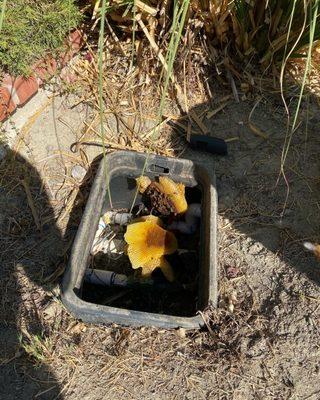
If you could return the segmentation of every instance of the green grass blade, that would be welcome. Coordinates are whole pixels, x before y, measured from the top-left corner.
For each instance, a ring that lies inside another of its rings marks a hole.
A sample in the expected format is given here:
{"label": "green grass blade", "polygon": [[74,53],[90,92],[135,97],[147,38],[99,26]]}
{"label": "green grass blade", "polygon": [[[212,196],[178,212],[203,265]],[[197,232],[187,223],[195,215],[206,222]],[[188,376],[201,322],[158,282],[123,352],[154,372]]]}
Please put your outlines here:
{"label": "green grass blade", "polygon": [[1,9],[0,20],[0,31],[1,33],[2,29],[5,13],[6,8],[6,4],[7,0],[3,0]]}
{"label": "green grass blade", "polygon": [[136,0],[133,0],[133,8],[132,12],[133,16],[132,29],[132,50],[131,57],[130,68],[128,69],[132,70],[134,62],[135,46],[136,27]]}
{"label": "green grass blade", "polygon": [[99,108],[100,130],[103,151],[104,167],[104,171],[106,182],[106,188],[108,195],[110,205],[112,208],[112,202],[110,188],[109,175],[107,165],[106,157],[105,138],[104,115],[104,109],[105,111],[104,102],[103,90],[104,72],[103,53],[104,49],[104,39],[105,25],[106,9],[109,5],[107,1],[103,0],[101,8],[101,15],[99,36],[98,45],[98,78]]}
{"label": "green grass blade", "polygon": [[[170,81],[172,77],[173,67],[182,33],[184,26],[187,13],[189,6],[190,0],[183,0],[179,9],[177,1],[174,2],[174,15],[175,17],[173,21],[171,32],[171,36],[168,48],[165,59],[167,63],[168,67],[166,72],[163,67],[159,82],[160,87],[162,75],[166,73],[160,101],[158,116],[158,121],[157,126],[154,130],[150,138],[151,143],[148,149],[146,159],[141,172],[142,177],[145,173],[148,162],[152,148],[152,144],[155,143],[159,133],[159,125],[162,120],[165,104],[167,94]],[[137,188],[131,207],[130,212],[132,212],[138,193],[138,188]]]}
{"label": "green grass blade", "polygon": [[281,162],[282,166],[284,166],[289,150],[294,132],[296,128],[303,95],[307,80],[307,77],[310,70],[312,54],[312,50],[314,41],[318,13],[319,3],[320,0],[316,0],[315,2],[313,14],[311,17],[310,27],[309,34],[309,43],[307,57],[305,65],[304,73],[299,95],[298,102],[295,112],[293,122],[291,127],[290,134],[286,147],[283,154]]}

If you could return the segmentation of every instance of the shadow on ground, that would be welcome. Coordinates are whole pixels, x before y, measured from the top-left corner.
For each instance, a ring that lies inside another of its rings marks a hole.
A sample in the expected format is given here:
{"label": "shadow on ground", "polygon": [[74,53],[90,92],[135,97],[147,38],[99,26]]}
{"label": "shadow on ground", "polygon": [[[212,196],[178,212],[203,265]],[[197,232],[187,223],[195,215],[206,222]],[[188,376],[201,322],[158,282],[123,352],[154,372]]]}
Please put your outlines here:
{"label": "shadow on ground", "polygon": [[[64,399],[63,388],[55,376],[54,368],[55,354],[58,339],[56,333],[62,328],[68,330],[68,319],[64,319],[64,313],[59,305],[59,294],[56,284],[63,271],[67,261],[67,256],[82,215],[82,211],[90,186],[97,163],[92,163],[74,202],[67,225],[62,233],[58,225],[59,215],[53,208],[53,204],[57,204],[57,192],[49,192],[36,169],[22,156],[8,149],[7,154],[0,164],[0,298],[1,302],[0,319],[0,399],[12,400],[47,399]],[[59,207],[61,212],[65,208]]]}
{"label": "shadow on ground", "polygon": [[[271,266],[259,261],[265,256],[264,249],[274,254],[297,272],[302,274],[316,285],[320,285],[320,268],[313,256],[305,251],[302,245],[305,240],[317,242],[319,238],[320,214],[319,210],[320,202],[320,162],[319,158],[320,142],[318,131],[319,121],[318,105],[311,101],[307,108],[302,108],[299,127],[293,136],[285,167],[285,179],[280,174],[280,163],[286,128],[286,115],[280,98],[275,98],[270,101],[261,101],[252,116],[252,124],[266,139],[258,135],[249,127],[248,118],[255,103],[247,101],[239,103],[231,102],[220,112],[211,119],[203,118],[211,135],[228,140],[229,155],[225,157],[217,156],[209,156],[205,153],[187,151],[183,156],[202,161],[212,161],[216,172],[219,203],[219,214],[223,219],[219,227],[219,236],[223,243],[223,251],[229,252],[225,247],[231,246],[234,250],[233,259],[225,260],[225,268],[239,268],[241,262],[254,264],[244,269],[249,275],[252,268],[261,268],[261,276],[265,275]],[[212,111],[212,104],[204,104],[192,110],[198,114]],[[228,237],[228,227],[234,228],[237,232],[236,236]],[[239,247],[238,236],[247,236],[246,242]],[[193,131],[199,132],[198,126],[192,123]]]}
{"label": "shadow on ground", "polygon": [[[229,103],[211,119],[204,119],[212,135],[232,140],[229,144],[229,156],[221,157],[188,151],[181,156],[213,163],[216,173],[219,198],[219,239],[220,285],[233,274],[230,284],[236,288],[240,296],[246,296],[245,285],[249,285],[262,316],[268,321],[268,328],[259,340],[255,337],[242,337],[241,350],[255,376],[265,374],[259,356],[270,360],[270,368],[275,371],[280,394],[291,390],[283,380],[287,378],[295,384],[296,395],[304,394],[307,386],[311,390],[316,389],[317,380],[308,380],[308,374],[303,374],[304,369],[316,368],[318,357],[310,358],[317,350],[318,331],[303,318],[316,313],[308,303],[295,300],[302,293],[309,296],[319,296],[320,268],[312,255],[305,252],[302,246],[304,240],[316,241],[319,236],[320,217],[319,162],[320,139],[318,134],[319,114],[312,104],[307,137],[302,123],[293,138],[286,166],[286,176],[291,186],[285,212],[283,206],[288,192],[283,178],[277,185],[285,128],[285,117],[280,99],[269,103],[261,103],[252,116],[252,122],[269,137],[264,139],[256,135],[248,125],[248,117],[253,106],[252,102]],[[70,221],[64,233],[58,228],[52,204],[58,205],[55,195],[46,191],[37,170],[20,156],[10,153],[0,166],[0,226],[1,234],[0,291],[1,295],[0,324],[0,397],[7,400],[48,399],[63,399],[65,381],[55,376],[55,357],[64,351],[64,346],[71,343],[70,335],[65,337],[66,343],[61,342],[72,318],[65,318],[65,310],[53,307],[59,294],[48,278],[63,269],[69,247],[81,216],[81,212],[93,175],[90,171],[75,200]],[[78,391],[70,391],[70,399],[76,399],[89,390],[84,384]],[[78,386],[88,372],[85,365],[74,384]],[[137,393],[145,390],[143,397],[149,398],[150,390],[142,385],[136,387]],[[94,354],[95,348],[88,346],[84,349],[92,350],[94,363],[104,352]],[[213,106],[205,104],[193,111],[204,112]],[[95,334],[77,334],[79,343],[85,336],[91,339]],[[152,386],[159,372],[156,368],[150,382]],[[265,338],[272,343],[272,353],[264,342]],[[209,391],[206,378],[203,383],[203,391]],[[248,394],[252,390],[250,386],[242,398],[251,398]],[[101,389],[105,394],[107,385],[101,381]],[[63,372],[63,359],[58,359]],[[203,369],[198,369],[199,375],[203,376]],[[293,348],[300,352],[293,356]],[[94,344],[98,349],[102,342]]]}
{"label": "shadow on ground", "polygon": [[[24,158],[9,151],[7,155],[0,165],[0,228],[1,232],[0,243],[0,291],[1,295],[0,324],[0,398],[5,400],[54,399],[62,398],[60,394],[61,388],[50,365],[50,361],[54,351],[54,344],[50,339],[50,331],[54,328],[52,324],[46,323],[46,307],[49,301],[54,297],[49,284],[45,282],[46,278],[55,271],[63,257],[65,244],[60,231],[55,223],[55,217],[47,194],[38,173]],[[60,324],[56,319],[54,324]]]}

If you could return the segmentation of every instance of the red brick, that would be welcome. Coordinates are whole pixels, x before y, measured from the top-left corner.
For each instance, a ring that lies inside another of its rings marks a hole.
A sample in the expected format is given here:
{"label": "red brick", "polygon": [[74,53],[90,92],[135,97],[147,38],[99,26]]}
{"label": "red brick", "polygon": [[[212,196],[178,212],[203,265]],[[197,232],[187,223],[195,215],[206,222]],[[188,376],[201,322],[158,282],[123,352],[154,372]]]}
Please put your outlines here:
{"label": "red brick", "polygon": [[51,57],[47,57],[46,59],[38,61],[34,66],[33,69],[35,75],[38,79],[39,86],[45,82],[52,77],[56,73],[57,69],[57,63],[55,59]]}
{"label": "red brick", "polygon": [[0,121],[2,121],[8,117],[16,108],[16,104],[13,101],[11,97],[10,93],[7,88],[3,87],[0,87]]}
{"label": "red brick", "polygon": [[59,59],[61,66],[65,66],[79,51],[83,45],[84,43],[83,34],[78,30],[74,30],[76,31],[71,32],[68,37],[65,44],[65,50],[60,54]]}
{"label": "red brick", "polygon": [[80,50],[84,43],[84,40],[83,33],[78,30],[75,30],[69,34],[68,41],[68,46],[70,47],[74,54],[75,54]]}
{"label": "red brick", "polygon": [[9,76],[11,75],[6,75],[3,80],[2,85],[8,89],[14,102],[18,105],[22,105],[26,103],[31,97],[37,93],[39,86],[37,80],[34,76],[30,76],[29,78],[25,78],[21,76],[15,77]]}
{"label": "red brick", "polygon": [[62,52],[59,56],[59,63],[61,66],[62,67],[66,66],[69,61],[73,58],[74,54],[73,50],[71,49],[66,49],[66,50]]}
{"label": "red brick", "polygon": [[62,70],[60,77],[62,80],[63,81],[69,84],[75,83],[78,79],[77,75],[71,71],[65,68],[66,69]]}

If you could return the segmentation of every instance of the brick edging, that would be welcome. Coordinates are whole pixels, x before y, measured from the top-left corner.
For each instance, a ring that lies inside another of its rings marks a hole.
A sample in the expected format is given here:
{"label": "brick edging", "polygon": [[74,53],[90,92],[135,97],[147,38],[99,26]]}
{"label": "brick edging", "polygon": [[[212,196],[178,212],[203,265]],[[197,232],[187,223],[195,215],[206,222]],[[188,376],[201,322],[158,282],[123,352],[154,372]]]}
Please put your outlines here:
{"label": "brick edging", "polygon": [[49,56],[42,60],[37,61],[32,68],[33,73],[27,78],[20,76],[14,77],[6,73],[0,85],[0,123],[6,119],[15,111],[17,107],[21,107],[33,97],[41,86],[49,79],[53,77],[59,67],[64,67],[80,50],[84,43],[84,35],[82,31],[78,30],[75,30],[70,33],[66,39],[64,49],[57,59]]}

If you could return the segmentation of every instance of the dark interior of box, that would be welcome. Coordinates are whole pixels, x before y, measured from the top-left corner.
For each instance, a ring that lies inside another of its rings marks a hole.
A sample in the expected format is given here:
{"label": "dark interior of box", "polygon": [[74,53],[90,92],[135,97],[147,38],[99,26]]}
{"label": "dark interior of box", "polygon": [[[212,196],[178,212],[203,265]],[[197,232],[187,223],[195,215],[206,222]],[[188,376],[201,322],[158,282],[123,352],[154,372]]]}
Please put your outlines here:
{"label": "dark interior of box", "polygon": [[[201,221],[196,233],[190,234],[175,233],[178,243],[178,251],[171,255],[165,256],[171,265],[175,276],[174,282],[170,283],[166,280],[160,269],[153,270],[152,277],[154,285],[146,284],[142,280],[137,284],[127,287],[94,285],[83,281],[82,294],[82,299],[91,303],[133,310],[187,317],[194,316],[198,310],[199,276],[201,246],[200,237]],[[136,185],[133,177],[117,176],[110,180],[110,188],[113,210],[129,211],[136,193]],[[138,271],[133,269],[126,254],[114,257],[102,252],[90,257],[88,268],[99,270],[107,270],[133,278]],[[185,193],[188,204],[201,202],[202,195],[200,187],[186,187]],[[110,209],[107,197],[101,214]],[[135,202],[137,207],[142,201],[142,197],[139,193]],[[123,233],[119,232],[119,237],[123,237]]]}

